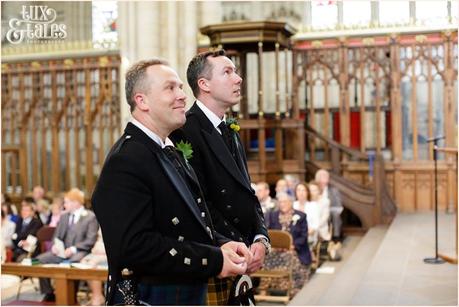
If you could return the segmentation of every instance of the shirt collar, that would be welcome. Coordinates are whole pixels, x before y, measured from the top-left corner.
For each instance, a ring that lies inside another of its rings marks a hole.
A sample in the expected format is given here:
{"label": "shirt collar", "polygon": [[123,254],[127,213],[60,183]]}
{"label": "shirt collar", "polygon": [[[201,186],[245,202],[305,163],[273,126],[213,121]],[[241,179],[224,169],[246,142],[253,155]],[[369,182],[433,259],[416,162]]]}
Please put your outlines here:
{"label": "shirt collar", "polygon": [[226,115],[223,116],[223,119],[221,119],[213,112],[208,108],[201,102],[198,100],[196,100],[196,102],[197,106],[201,109],[206,116],[211,122],[213,126],[217,129],[217,130],[221,135],[221,132],[218,126],[221,122],[226,120]]}
{"label": "shirt collar", "polygon": [[32,218],[33,217],[29,217],[24,219],[23,218],[23,223],[28,224],[31,222]]}
{"label": "shirt collar", "polygon": [[174,146],[173,142],[167,137],[166,138],[165,142],[163,142],[161,138],[156,134],[134,118],[132,118],[130,122],[141,130],[150,138],[155,142],[162,148],[166,147],[167,146]]}
{"label": "shirt collar", "polygon": [[80,217],[85,209],[84,206],[81,206],[81,207],[77,209],[70,214],[73,214],[74,215],[73,222],[74,223],[78,222],[80,218]]}

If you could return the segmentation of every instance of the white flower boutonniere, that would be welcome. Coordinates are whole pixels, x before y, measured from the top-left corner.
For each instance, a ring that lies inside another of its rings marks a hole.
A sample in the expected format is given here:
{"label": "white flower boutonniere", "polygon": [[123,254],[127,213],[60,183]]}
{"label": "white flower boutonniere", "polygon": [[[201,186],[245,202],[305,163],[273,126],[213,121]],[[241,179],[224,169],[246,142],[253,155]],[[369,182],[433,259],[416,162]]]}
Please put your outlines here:
{"label": "white flower boutonniere", "polygon": [[294,216],[293,214],[292,220],[292,224],[295,225],[296,225],[296,224],[300,218],[300,215],[296,214]]}
{"label": "white flower boutonniere", "polygon": [[83,217],[88,215],[88,214],[87,210],[83,210],[81,214],[82,217],[83,215]]}

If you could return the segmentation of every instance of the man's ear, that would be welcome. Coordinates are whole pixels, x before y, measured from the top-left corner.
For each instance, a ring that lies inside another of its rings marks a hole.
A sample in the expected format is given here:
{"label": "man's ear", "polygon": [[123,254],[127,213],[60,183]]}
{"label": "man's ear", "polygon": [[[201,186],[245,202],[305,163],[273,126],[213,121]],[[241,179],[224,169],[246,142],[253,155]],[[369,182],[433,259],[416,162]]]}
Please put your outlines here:
{"label": "man's ear", "polygon": [[136,104],[136,108],[137,108],[143,111],[148,111],[149,108],[146,100],[146,96],[144,94],[140,93],[136,93],[134,96],[134,100]]}
{"label": "man's ear", "polygon": [[203,78],[199,78],[201,79],[198,79],[197,83],[200,90],[200,91],[205,92],[210,92],[210,88],[208,83],[209,83],[207,79]]}

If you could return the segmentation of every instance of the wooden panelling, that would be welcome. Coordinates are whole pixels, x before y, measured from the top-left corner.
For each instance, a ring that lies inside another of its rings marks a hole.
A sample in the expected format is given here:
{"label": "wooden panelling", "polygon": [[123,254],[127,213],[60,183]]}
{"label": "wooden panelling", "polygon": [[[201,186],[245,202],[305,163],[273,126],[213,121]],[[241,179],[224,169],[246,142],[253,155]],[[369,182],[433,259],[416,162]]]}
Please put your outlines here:
{"label": "wooden panelling", "polygon": [[[426,140],[444,134],[445,140],[440,142],[438,146],[457,148],[457,94],[454,90],[458,73],[458,41],[457,30],[422,34],[427,38],[422,41],[415,40],[416,34],[382,34],[377,37],[350,38],[344,37],[325,39],[314,44],[309,41],[296,41],[294,47],[297,68],[293,70],[294,92],[306,91],[305,102],[300,102],[308,125],[322,135],[329,136],[329,130],[334,132],[333,139],[341,144],[369,155],[381,153],[385,158],[386,181],[389,194],[394,197],[399,210],[408,212],[432,210],[434,206],[434,182],[433,143]],[[311,162],[331,163],[331,169],[348,179],[366,186],[370,185],[372,167],[365,163],[349,161],[347,155],[334,154],[332,150],[307,136],[306,151]],[[438,205],[441,210],[454,210],[457,199],[457,163],[453,156],[439,154]],[[336,80],[339,93],[339,103],[331,106],[330,102],[338,94],[332,95],[330,87],[330,80]],[[325,115],[331,122],[316,120],[318,114]],[[353,131],[351,118],[360,120]],[[369,38],[378,44],[362,43]]]}
{"label": "wooden panelling", "polygon": [[431,174],[423,172],[424,173],[418,173],[415,180],[416,184],[416,200],[417,198],[416,206],[417,211],[426,211],[431,209],[432,205],[432,178]]}
{"label": "wooden panelling", "polygon": [[403,192],[399,194],[401,195],[396,202],[400,209],[404,211],[412,212],[416,210],[416,173],[409,172],[401,175],[402,179],[401,187],[398,187],[399,190]]}
{"label": "wooden panelling", "polygon": [[[106,154],[116,136],[120,134],[120,118],[119,73],[120,59],[118,55],[111,56],[97,56],[24,62],[2,63],[2,153],[10,153],[12,145],[18,148],[13,160],[2,154],[2,190],[18,197],[28,192],[36,185],[42,185],[47,191],[56,192],[67,190],[72,187],[78,187],[90,195]],[[111,142],[104,141],[107,136]]]}
{"label": "wooden panelling", "polygon": [[[399,210],[403,212],[424,211],[434,210],[434,193],[435,189],[434,180],[433,163],[428,162],[416,164],[409,163],[399,166],[395,173],[394,163],[386,162],[386,183],[391,196],[397,195],[396,202]],[[454,173],[456,165],[451,169],[445,162],[440,162],[438,168],[437,186],[438,192],[438,206],[439,210],[445,210],[453,208],[457,189],[456,175],[450,177],[449,173]],[[362,163],[347,162],[346,172],[343,172],[344,177],[364,186],[370,186],[368,174],[368,166]],[[401,183],[397,184],[395,181],[397,177],[401,177]],[[396,172],[399,176],[395,176]]]}

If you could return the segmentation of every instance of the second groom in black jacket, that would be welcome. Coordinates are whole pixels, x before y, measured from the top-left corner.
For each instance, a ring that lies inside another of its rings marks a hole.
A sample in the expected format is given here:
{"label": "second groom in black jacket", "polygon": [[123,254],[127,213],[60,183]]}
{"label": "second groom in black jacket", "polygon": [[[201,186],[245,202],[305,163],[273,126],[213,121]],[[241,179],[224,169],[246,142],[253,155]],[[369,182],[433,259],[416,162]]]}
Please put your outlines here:
{"label": "second groom in black jacket", "polygon": [[[265,255],[270,246],[262,212],[260,204],[250,184],[245,154],[235,125],[231,126],[226,120],[225,112],[231,107],[239,103],[241,98],[241,88],[242,78],[238,75],[234,64],[225,54],[224,50],[206,52],[196,55],[189,64],[187,71],[187,80],[197,100],[187,113],[186,125],[172,134],[172,139],[177,143],[185,140],[190,143],[193,151],[190,162],[197,174],[203,190],[216,230],[225,236],[234,240],[244,242],[249,246],[253,254],[253,258],[247,269],[247,273],[254,272],[262,266]],[[209,290],[208,304],[227,304],[224,299],[211,297],[211,284]]]}

